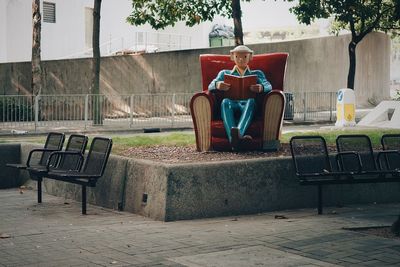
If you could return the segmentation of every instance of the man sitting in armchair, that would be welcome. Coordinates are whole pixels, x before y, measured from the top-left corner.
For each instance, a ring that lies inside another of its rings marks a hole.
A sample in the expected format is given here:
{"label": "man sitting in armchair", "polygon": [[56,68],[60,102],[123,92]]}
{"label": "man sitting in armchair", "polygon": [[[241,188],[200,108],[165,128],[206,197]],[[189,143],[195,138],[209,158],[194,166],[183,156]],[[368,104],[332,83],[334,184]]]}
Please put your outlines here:
{"label": "man sitting in armchair", "polygon": [[[251,136],[245,134],[253,118],[256,106],[254,98],[242,99],[235,100],[228,98],[224,98],[221,104],[221,115],[228,138],[233,150],[238,150],[246,144],[246,140],[252,140]],[[263,72],[259,70],[250,70],[248,66],[249,61],[252,59],[253,51],[246,46],[240,45],[230,51],[231,58],[235,63],[233,70],[221,70],[215,79],[209,84],[208,89],[211,92],[215,90],[227,91],[231,89],[231,85],[225,82],[224,79],[226,74],[242,77],[243,76],[256,75],[257,80],[255,84],[250,85],[249,90],[255,93],[266,93],[272,90],[272,87],[270,83],[266,78]],[[239,118],[236,122],[235,114],[239,114]]]}

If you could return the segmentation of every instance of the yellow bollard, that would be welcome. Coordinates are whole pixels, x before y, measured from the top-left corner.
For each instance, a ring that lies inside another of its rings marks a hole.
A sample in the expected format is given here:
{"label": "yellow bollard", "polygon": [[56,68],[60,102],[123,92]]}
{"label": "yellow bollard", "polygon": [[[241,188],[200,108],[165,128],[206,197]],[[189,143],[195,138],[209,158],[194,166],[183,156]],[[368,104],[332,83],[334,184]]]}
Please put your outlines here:
{"label": "yellow bollard", "polygon": [[337,94],[337,119],[335,125],[335,126],[340,127],[354,126],[356,125],[355,118],[355,97],[354,90],[345,88],[347,89],[340,89]]}

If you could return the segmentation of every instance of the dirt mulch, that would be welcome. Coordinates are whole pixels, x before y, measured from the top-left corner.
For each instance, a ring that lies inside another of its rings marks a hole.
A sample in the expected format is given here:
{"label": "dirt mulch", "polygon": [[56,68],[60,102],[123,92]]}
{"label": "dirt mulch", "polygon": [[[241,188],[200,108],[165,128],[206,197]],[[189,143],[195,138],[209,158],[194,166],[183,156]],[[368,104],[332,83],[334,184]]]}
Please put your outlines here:
{"label": "dirt mulch", "polygon": [[185,163],[202,162],[225,161],[235,160],[252,159],[271,157],[280,157],[291,156],[290,151],[289,144],[282,144],[281,148],[277,152],[255,151],[231,152],[198,152],[195,146],[186,146],[182,147],[174,146],[166,146],[160,145],[148,147],[131,147],[117,153],[123,156],[134,158],[158,161],[166,163]]}

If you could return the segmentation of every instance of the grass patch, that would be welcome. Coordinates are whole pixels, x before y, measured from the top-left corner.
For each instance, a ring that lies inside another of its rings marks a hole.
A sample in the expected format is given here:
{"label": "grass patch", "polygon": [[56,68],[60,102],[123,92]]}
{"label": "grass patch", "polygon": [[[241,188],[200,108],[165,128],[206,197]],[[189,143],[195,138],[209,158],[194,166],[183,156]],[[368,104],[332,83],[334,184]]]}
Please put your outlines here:
{"label": "grass patch", "polygon": [[[141,147],[162,145],[167,146],[182,146],[195,145],[195,136],[193,132],[173,132],[175,133],[148,134],[129,136],[124,136],[112,137],[113,141],[113,153],[117,153],[131,147]],[[326,140],[328,145],[335,145],[336,136],[343,134],[367,134],[371,139],[373,147],[380,147],[380,139],[383,134],[391,134],[395,133],[399,134],[400,130],[365,129],[347,128],[349,129],[338,130],[322,129],[315,131],[290,132],[282,134],[281,143],[289,143],[291,137],[298,135],[322,135]],[[12,138],[4,140],[0,140],[0,142],[10,142],[18,140],[26,142],[39,143],[43,144],[45,140],[45,135],[40,137],[36,137]],[[90,137],[88,146],[89,148],[92,137]]]}
{"label": "grass patch", "polygon": [[[177,146],[195,145],[195,138],[194,133],[184,133],[176,132],[176,133],[157,135],[141,135],[125,137],[113,137],[114,146],[113,151],[117,152],[125,149],[129,147],[150,146],[158,145]],[[399,130],[364,129],[358,129],[350,128],[352,129],[338,130],[323,129],[311,132],[292,132],[283,134],[281,140],[282,143],[289,143],[291,137],[298,135],[322,135],[326,140],[328,145],[335,145],[335,141],[338,135],[347,134],[367,134],[371,139],[373,147],[381,147],[380,141],[382,134],[388,134],[399,133]]]}
{"label": "grass patch", "polygon": [[180,146],[195,145],[195,137],[193,133],[181,133],[177,132],[177,133],[164,134],[158,135],[141,135],[125,137],[113,137],[113,152],[117,152],[125,149],[129,147],[138,147],[142,146],[142,147],[159,145],[174,146]]}

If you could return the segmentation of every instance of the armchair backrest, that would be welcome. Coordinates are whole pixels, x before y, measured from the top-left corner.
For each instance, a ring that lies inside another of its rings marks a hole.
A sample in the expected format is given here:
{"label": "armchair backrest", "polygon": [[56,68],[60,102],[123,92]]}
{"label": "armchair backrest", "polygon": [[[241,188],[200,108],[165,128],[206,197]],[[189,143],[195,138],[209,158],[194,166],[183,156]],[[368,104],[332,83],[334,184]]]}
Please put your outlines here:
{"label": "armchair backrest", "polygon": [[[263,71],[266,76],[267,80],[271,83],[273,89],[278,90],[283,90],[284,78],[288,53],[270,53],[268,54],[262,54],[254,55],[252,60],[249,63],[249,68],[252,70],[259,70]],[[224,55],[204,54],[200,56],[200,60],[202,75],[202,90],[206,91],[211,81],[216,77],[220,70],[225,69],[232,69],[235,63],[231,60],[229,55]]]}

